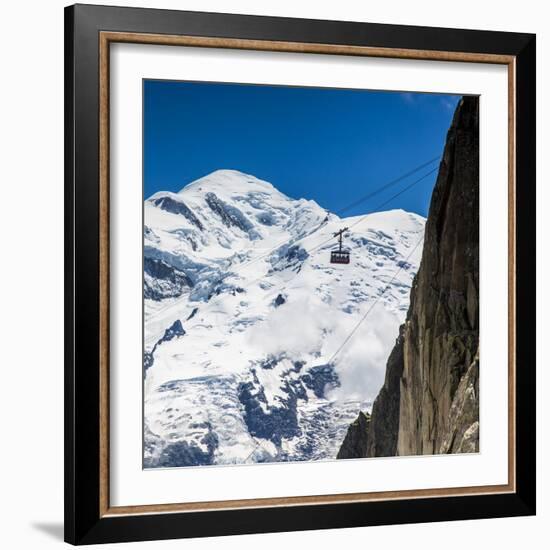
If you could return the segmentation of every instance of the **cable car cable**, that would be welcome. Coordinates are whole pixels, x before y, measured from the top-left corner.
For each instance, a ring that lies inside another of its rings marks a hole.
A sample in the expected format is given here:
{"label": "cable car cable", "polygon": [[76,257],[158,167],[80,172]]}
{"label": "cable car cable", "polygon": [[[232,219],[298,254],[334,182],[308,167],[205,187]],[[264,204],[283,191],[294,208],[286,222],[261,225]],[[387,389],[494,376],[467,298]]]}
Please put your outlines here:
{"label": "cable car cable", "polygon": [[358,199],[352,203],[335,212],[339,216],[343,213],[358,205],[367,200],[375,196],[381,192],[391,187],[400,182],[419,171],[423,168],[428,166],[437,160],[442,156],[440,154],[432,159],[426,162],[410,171],[395,179],[389,182],[378,189]]}
{"label": "cable car cable", "polygon": [[[348,231],[355,227],[360,223],[364,221],[367,217],[377,212],[382,208],[401,195],[419,183],[439,169],[439,167],[436,167],[425,174],[391,197],[380,204],[372,211],[364,215],[358,220],[348,227]],[[306,252],[312,252],[318,249],[334,239],[334,237],[331,237]]]}
{"label": "cable car cable", "polygon": [[367,311],[340,345],[330,358],[326,364],[330,365],[352,338],[374,308],[380,299],[390,287],[397,276],[403,269],[407,262],[412,256],[420,244],[424,240],[424,236],[422,236],[407,257],[400,267],[394,274],[391,279],[387,284],[382,292],[368,309]]}

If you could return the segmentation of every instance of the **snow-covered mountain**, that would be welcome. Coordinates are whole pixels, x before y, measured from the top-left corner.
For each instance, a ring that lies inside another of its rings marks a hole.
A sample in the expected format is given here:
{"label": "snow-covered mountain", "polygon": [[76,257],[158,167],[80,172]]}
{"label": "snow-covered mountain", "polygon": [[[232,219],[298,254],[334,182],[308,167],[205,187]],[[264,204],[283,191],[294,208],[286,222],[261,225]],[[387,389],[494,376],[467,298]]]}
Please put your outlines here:
{"label": "snow-covered mountain", "polygon": [[[360,410],[368,410],[383,381],[385,364],[409,305],[410,288],[420,260],[421,247],[415,248],[423,234],[425,219],[400,209],[342,220],[310,200],[288,198],[269,183],[237,171],[219,170],[184,187],[179,193],[158,192],[144,202],[145,401],[144,405],[145,467],[165,467],[335,458],[348,427]],[[336,244],[332,234],[345,226],[352,228],[343,242],[351,253],[350,265],[330,264],[330,251]],[[341,346],[362,317],[368,315],[346,345]]]}

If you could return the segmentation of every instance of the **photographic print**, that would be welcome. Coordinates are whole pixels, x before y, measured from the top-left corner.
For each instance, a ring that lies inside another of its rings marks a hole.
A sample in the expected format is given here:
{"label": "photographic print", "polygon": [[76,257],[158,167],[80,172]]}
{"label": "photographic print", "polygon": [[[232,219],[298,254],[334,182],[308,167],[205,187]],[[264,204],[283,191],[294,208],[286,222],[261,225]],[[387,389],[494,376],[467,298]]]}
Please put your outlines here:
{"label": "photographic print", "polygon": [[479,102],[477,97],[426,93],[154,80],[143,80],[143,468],[168,468],[479,452]]}

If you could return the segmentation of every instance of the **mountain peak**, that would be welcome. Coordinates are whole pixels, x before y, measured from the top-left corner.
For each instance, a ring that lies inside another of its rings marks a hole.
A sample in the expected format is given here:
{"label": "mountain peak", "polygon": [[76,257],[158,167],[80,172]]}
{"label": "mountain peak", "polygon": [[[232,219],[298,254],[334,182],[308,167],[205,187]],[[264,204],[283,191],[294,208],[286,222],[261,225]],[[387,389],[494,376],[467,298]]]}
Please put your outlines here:
{"label": "mountain peak", "polygon": [[191,190],[196,191],[212,191],[218,189],[227,191],[229,187],[233,191],[241,192],[258,191],[277,192],[276,188],[270,183],[250,175],[234,169],[218,169],[188,184],[181,189],[178,193],[185,193]]}

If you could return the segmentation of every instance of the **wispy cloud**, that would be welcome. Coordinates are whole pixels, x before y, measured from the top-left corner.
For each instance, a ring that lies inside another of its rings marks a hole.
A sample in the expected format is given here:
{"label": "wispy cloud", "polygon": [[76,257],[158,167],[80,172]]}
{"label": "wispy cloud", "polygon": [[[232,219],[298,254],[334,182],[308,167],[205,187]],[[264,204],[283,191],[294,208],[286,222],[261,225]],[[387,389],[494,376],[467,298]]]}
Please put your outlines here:
{"label": "wispy cloud", "polygon": [[409,104],[413,104],[415,101],[415,94],[411,92],[403,92],[401,93],[400,94],[401,98],[407,103]]}
{"label": "wispy cloud", "polygon": [[454,110],[456,106],[456,101],[451,100],[447,97],[442,97],[441,99],[441,103],[444,107],[450,111]]}
{"label": "wispy cloud", "polygon": [[[402,92],[399,94],[404,103],[417,106],[422,103],[423,98],[433,96],[432,94],[427,94],[411,92]],[[452,97],[446,96],[441,96],[440,103],[442,107],[449,111],[455,111],[457,99]]]}

